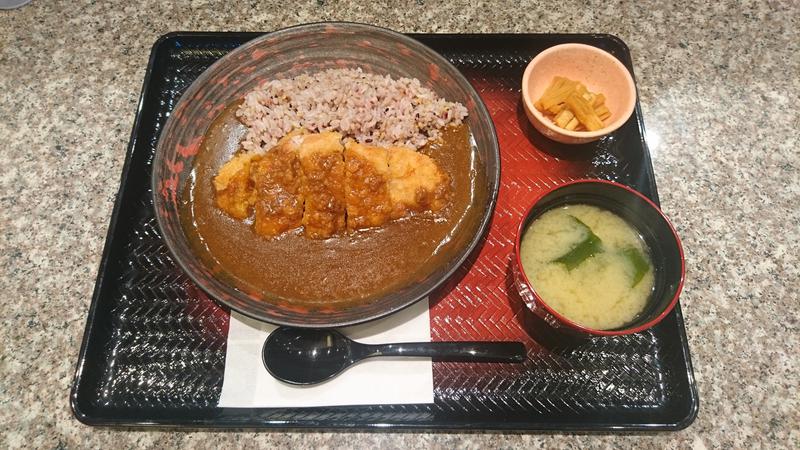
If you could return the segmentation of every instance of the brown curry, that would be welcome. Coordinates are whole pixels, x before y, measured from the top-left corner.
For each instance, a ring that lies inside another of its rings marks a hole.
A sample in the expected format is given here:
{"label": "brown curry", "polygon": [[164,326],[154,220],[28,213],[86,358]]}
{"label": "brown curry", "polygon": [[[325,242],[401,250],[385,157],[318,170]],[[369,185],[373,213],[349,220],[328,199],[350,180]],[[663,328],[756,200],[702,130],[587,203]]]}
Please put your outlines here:
{"label": "brown curry", "polygon": [[213,267],[220,277],[244,292],[263,292],[264,298],[282,299],[311,307],[315,305],[340,306],[367,301],[389,291],[421,280],[434,269],[448,261],[452,252],[472,237],[486,203],[485,188],[474,186],[477,181],[474,153],[469,142],[470,134],[466,124],[444,130],[441,142],[430,144],[419,151],[429,156],[450,176],[453,197],[446,208],[436,213],[422,213],[388,223],[380,228],[368,228],[322,240],[306,239],[299,230],[290,231],[272,239],[265,239],[256,233],[250,223],[227,216],[215,205],[213,178],[236,151],[246,128],[234,117],[238,103],[227,108],[209,128],[194,162],[194,167],[181,197],[180,212],[181,224],[192,248],[209,267]]}

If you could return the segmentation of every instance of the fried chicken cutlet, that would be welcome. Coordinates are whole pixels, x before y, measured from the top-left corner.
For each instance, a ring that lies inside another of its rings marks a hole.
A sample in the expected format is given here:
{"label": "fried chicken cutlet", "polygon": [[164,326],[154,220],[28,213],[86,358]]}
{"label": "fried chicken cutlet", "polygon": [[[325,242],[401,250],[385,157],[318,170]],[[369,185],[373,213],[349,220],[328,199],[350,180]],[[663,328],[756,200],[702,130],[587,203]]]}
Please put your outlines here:
{"label": "fried chicken cutlet", "polygon": [[317,134],[310,134],[303,137],[298,153],[302,175],[302,194],[305,200],[305,209],[302,220],[306,236],[313,239],[325,239],[345,229],[345,166],[343,158],[343,147],[341,143],[342,135],[334,132],[324,132]]}
{"label": "fried chicken cutlet", "polygon": [[270,150],[259,159],[251,164],[250,175],[256,191],[254,229],[257,234],[267,237],[273,237],[300,226],[302,221],[304,208],[304,200],[301,183],[302,179],[298,150],[304,131],[296,131],[284,137]]}
{"label": "fried chicken cutlet", "polygon": [[260,156],[254,154],[244,153],[236,156],[223,165],[213,181],[215,192],[215,199],[217,207],[233,218],[241,220],[249,217],[256,199],[256,192],[250,176],[251,166],[254,160],[259,160]]}
{"label": "fried chicken cutlet", "polygon": [[389,156],[385,148],[359,144],[353,141],[346,143],[344,152],[345,160],[346,183],[345,188],[347,216],[347,229],[354,230],[380,226],[391,220],[391,202],[388,185],[389,181]]}
{"label": "fried chicken cutlet", "polygon": [[428,210],[434,212],[440,211],[446,206],[450,198],[450,180],[448,175],[440,169],[433,159],[428,156],[409,148],[399,147],[388,148],[389,162],[389,194],[392,205],[392,218],[397,219],[405,216],[412,212],[420,212]]}
{"label": "fried chicken cutlet", "polygon": [[308,134],[304,131],[296,131],[282,138],[277,145],[264,154],[241,153],[224,165],[214,180],[217,206],[230,216],[237,219],[249,218],[255,212],[253,226],[256,233],[265,237],[274,237],[303,225],[307,238],[324,239],[343,232],[382,226],[392,220],[423,211],[439,212],[450,200],[450,178],[430,157],[409,148],[398,147],[384,148],[349,141],[343,148],[340,133],[331,132]]}

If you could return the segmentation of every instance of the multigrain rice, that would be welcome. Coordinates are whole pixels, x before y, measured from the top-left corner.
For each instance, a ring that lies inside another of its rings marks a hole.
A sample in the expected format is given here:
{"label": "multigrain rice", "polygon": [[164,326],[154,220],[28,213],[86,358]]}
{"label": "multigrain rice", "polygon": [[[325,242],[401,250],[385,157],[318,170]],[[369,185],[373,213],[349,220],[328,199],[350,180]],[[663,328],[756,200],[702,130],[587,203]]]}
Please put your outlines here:
{"label": "multigrain rice", "polygon": [[360,142],[383,146],[401,145],[417,149],[440,136],[439,129],[449,125],[459,125],[467,114],[466,108],[460,103],[449,102],[440,98],[431,90],[422,86],[419,80],[407,78],[393,79],[389,76],[368,73],[359,69],[332,69],[312,74],[304,74],[288,79],[269,80],[246,95],[235,115],[249,128],[241,144],[248,151],[263,152],[275,145],[279,139],[294,129],[304,128],[312,132],[337,131]]}

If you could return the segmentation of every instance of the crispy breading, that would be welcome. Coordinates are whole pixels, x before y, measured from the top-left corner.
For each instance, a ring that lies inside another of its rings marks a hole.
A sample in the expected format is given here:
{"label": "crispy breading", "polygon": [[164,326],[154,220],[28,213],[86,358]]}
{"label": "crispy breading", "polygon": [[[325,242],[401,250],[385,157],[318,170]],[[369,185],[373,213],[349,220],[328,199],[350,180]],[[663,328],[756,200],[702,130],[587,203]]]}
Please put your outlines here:
{"label": "crispy breading", "polygon": [[306,236],[315,239],[322,239],[330,237],[345,229],[345,172],[343,156],[343,147],[341,143],[342,135],[334,132],[326,132],[318,134],[304,135],[298,151],[299,160],[302,171],[302,193],[305,200],[305,209],[302,220]]}
{"label": "crispy breading", "polygon": [[399,218],[407,215],[411,212],[420,212],[428,210],[436,212],[445,207],[449,201],[450,195],[450,180],[447,174],[441,170],[432,158],[409,148],[399,147],[388,148],[389,160],[389,193],[392,204],[392,218]]}
{"label": "crispy breading", "polygon": [[234,157],[222,166],[218,174],[213,180],[216,205],[227,214],[236,219],[244,219],[250,216],[256,199],[256,193],[250,177],[250,171],[252,163],[260,158],[256,155],[244,153]]}
{"label": "crispy breading", "polygon": [[351,140],[345,146],[346,187],[345,188],[347,215],[347,229],[354,230],[380,226],[391,220],[391,201],[388,188],[389,174],[389,156],[385,148],[359,144]]}
{"label": "crispy breading", "polygon": [[253,180],[256,192],[254,229],[257,234],[267,237],[273,237],[300,226],[302,221],[304,206],[304,201],[301,186],[301,170],[298,155],[298,145],[297,140],[292,138],[301,133],[293,133],[282,139],[258,161],[252,165],[250,174]]}
{"label": "crispy breading", "polygon": [[349,141],[343,148],[340,134],[332,132],[309,134],[302,130],[291,133],[280,140],[277,145],[264,154],[240,154],[224,165],[214,180],[217,206],[233,218],[244,219],[255,213],[253,228],[258,235],[273,237],[303,225],[306,237],[323,240],[342,232],[381,226],[390,221],[415,213],[428,211],[437,212],[448,204],[451,194],[450,178],[430,157],[409,148],[395,147],[387,149]]}

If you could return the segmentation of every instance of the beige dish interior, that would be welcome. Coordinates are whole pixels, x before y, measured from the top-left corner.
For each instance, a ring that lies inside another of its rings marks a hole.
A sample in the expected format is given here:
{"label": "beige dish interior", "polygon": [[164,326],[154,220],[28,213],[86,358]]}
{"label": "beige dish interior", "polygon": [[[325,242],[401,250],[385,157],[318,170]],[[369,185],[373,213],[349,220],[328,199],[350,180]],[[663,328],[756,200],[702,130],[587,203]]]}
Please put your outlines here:
{"label": "beige dish interior", "polygon": [[[605,94],[607,104],[612,116],[606,121],[607,127],[594,133],[600,132],[615,125],[619,121],[624,121],[628,119],[635,103],[635,89],[630,75],[625,67],[615,58],[603,51],[593,47],[576,44],[568,44],[542,54],[540,59],[536,60],[535,65],[527,81],[527,89],[531,104],[540,98],[555,76],[561,76],[581,82],[592,92]],[[586,135],[590,132],[572,132],[558,128],[535,108],[531,108],[533,113],[543,121],[565,134]]]}

